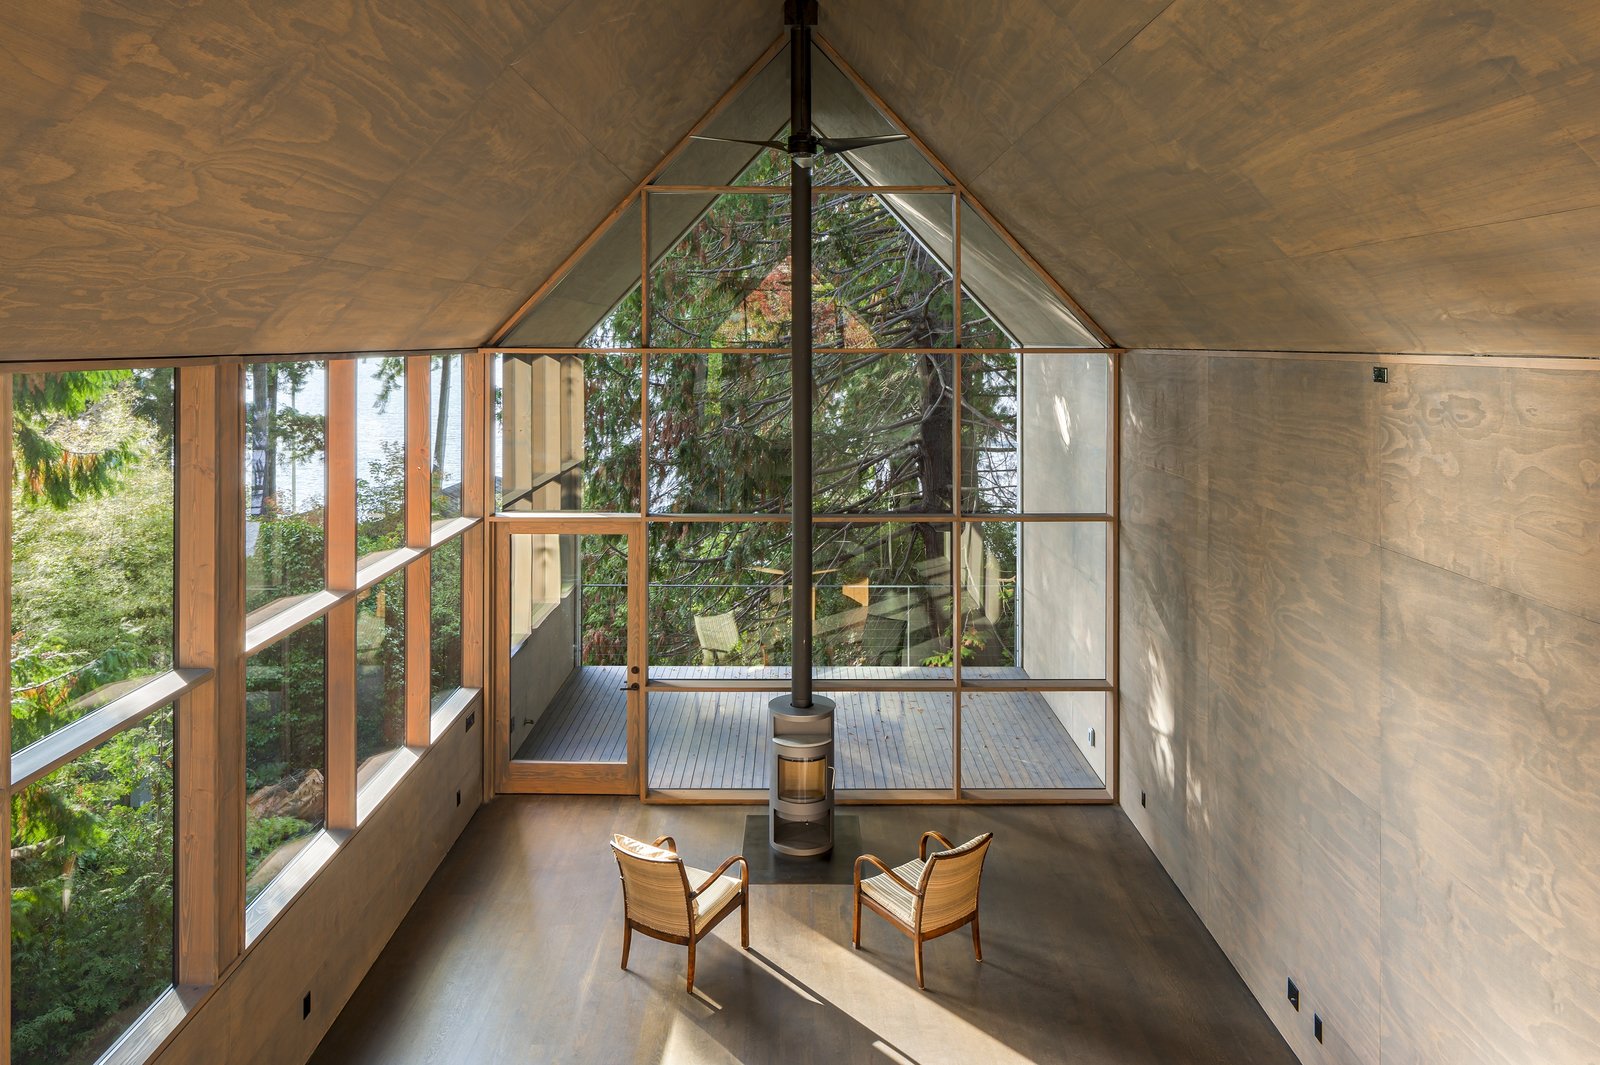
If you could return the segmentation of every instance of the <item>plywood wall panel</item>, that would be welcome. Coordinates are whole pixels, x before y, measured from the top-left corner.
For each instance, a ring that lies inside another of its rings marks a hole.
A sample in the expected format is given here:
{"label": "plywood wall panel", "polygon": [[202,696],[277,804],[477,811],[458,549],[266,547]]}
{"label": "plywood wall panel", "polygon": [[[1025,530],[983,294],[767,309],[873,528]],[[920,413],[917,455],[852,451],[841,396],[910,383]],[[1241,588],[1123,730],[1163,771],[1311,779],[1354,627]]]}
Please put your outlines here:
{"label": "plywood wall panel", "polygon": [[1386,569],[1384,608],[1384,687],[1385,889],[1384,935],[1396,945],[1385,956],[1385,1013],[1399,1061],[1467,1060],[1566,1063],[1590,1062],[1600,1044],[1600,1013],[1593,991],[1600,967],[1600,854],[1595,847],[1600,808],[1600,625],[1398,554]]}
{"label": "plywood wall panel", "polygon": [[1384,396],[1382,478],[1385,547],[1600,622],[1600,374],[1500,370],[1490,367],[1396,366]]}
{"label": "plywood wall panel", "polygon": [[[1196,907],[1303,1061],[1572,1065],[1600,1060],[1600,1019],[1593,1004],[1600,977],[1600,865],[1594,846],[1600,809],[1600,624],[1569,608],[1590,586],[1554,531],[1580,528],[1593,503],[1586,462],[1594,454],[1590,371],[1479,365],[1391,365],[1391,384],[1336,388],[1369,363],[1284,354],[1274,359],[1131,352],[1125,356],[1122,589],[1124,803],[1137,803],[1139,786],[1165,806],[1175,800],[1153,782],[1178,765],[1203,817],[1131,808],[1128,815],[1179,883],[1210,883]],[[1198,361],[1205,364],[1205,425],[1192,461],[1168,446]],[[1204,513],[1206,536],[1179,542],[1162,526],[1168,515]],[[1171,649],[1175,631],[1205,650],[1203,664]],[[1208,736],[1171,759],[1171,741],[1200,727]],[[1287,1007],[1283,980],[1293,977],[1302,989],[1302,1011]],[[1310,1012],[1327,1022],[1326,1043],[1311,1040]],[[1323,425],[1329,440],[1307,441]]]}
{"label": "plywood wall panel", "polygon": [[1166,361],[1143,358],[1122,360],[1122,422],[1121,457],[1131,476],[1137,476],[1140,467],[1147,467],[1182,477],[1204,487],[1208,465],[1204,460],[1205,433],[1209,408],[1206,386],[1209,372],[1208,360],[1196,358]]}

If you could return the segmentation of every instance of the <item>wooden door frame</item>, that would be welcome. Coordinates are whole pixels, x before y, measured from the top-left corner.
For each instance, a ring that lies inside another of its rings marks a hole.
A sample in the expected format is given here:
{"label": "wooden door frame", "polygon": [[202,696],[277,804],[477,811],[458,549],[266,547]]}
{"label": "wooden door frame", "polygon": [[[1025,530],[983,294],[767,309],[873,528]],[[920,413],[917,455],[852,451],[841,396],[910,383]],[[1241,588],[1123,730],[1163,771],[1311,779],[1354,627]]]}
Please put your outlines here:
{"label": "wooden door frame", "polygon": [[[646,571],[645,526],[641,519],[497,515],[489,519],[493,548],[494,576],[491,600],[491,718],[495,732],[493,777],[496,793],[591,794],[638,795],[645,755],[644,702],[644,623]],[[627,759],[625,763],[512,762],[510,748],[510,649],[511,570],[509,552],[512,535],[620,535],[628,538],[628,675],[636,685],[627,695]]]}

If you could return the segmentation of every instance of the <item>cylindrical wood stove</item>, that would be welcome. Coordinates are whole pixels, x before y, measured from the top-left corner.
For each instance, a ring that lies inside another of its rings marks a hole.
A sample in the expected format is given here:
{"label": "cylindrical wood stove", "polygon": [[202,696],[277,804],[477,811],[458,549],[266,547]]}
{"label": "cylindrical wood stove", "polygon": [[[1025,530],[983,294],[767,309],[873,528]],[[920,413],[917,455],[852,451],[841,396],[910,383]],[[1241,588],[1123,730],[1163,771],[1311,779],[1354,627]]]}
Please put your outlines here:
{"label": "cylindrical wood stove", "polygon": [[769,703],[772,732],[769,744],[771,767],[769,803],[769,843],[777,853],[795,856],[822,856],[832,850],[834,797],[833,776],[833,701],[814,695],[808,708],[795,707],[789,696],[780,696]]}

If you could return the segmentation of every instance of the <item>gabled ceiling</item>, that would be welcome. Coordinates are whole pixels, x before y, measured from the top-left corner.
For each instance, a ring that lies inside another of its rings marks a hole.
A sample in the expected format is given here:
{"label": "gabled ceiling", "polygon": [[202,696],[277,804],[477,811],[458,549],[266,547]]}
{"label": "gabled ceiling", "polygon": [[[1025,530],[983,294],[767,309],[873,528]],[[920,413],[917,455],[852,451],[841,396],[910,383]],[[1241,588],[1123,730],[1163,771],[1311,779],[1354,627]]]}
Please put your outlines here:
{"label": "gabled ceiling", "polygon": [[[780,32],[777,0],[450,0],[54,0],[9,11],[0,37],[0,357],[354,350],[480,343],[578,244]],[[1600,6],[1589,0],[1340,0],[822,0],[822,32],[1118,342],[1128,346],[1600,354]]]}

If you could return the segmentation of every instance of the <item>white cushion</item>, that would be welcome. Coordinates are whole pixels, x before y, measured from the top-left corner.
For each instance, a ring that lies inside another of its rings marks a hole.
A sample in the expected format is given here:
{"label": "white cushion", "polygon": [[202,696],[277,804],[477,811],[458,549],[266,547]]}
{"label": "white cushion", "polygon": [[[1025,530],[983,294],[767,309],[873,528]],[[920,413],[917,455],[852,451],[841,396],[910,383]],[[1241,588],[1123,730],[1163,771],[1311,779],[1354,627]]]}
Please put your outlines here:
{"label": "white cushion", "polygon": [[[861,883],[862,892],[894,915],[908,926],[913,925],[915,912],[916,898],[887,875],[881,873],[876,876],[863,879]],[[912,885],[919,885],[925,863],[919,859],[914,859],[894,868],[895,873]]]}
{"label": "white cushion", "polygon": [[678,855],[672,851],[643,842],[621,834],[614,834],[613,841],[616,846],[634,856],[651,861],[677,861]]}
{"label": "white cushion", "polygon": [[[721,875],[694,899],[695,929],[697,933],[703,931],[711,919],[716,917],[729,900],[740,892],[741,882],[737,877]],[[692,892],[710,876],[710,872],[685,865],[685,870]]]}

